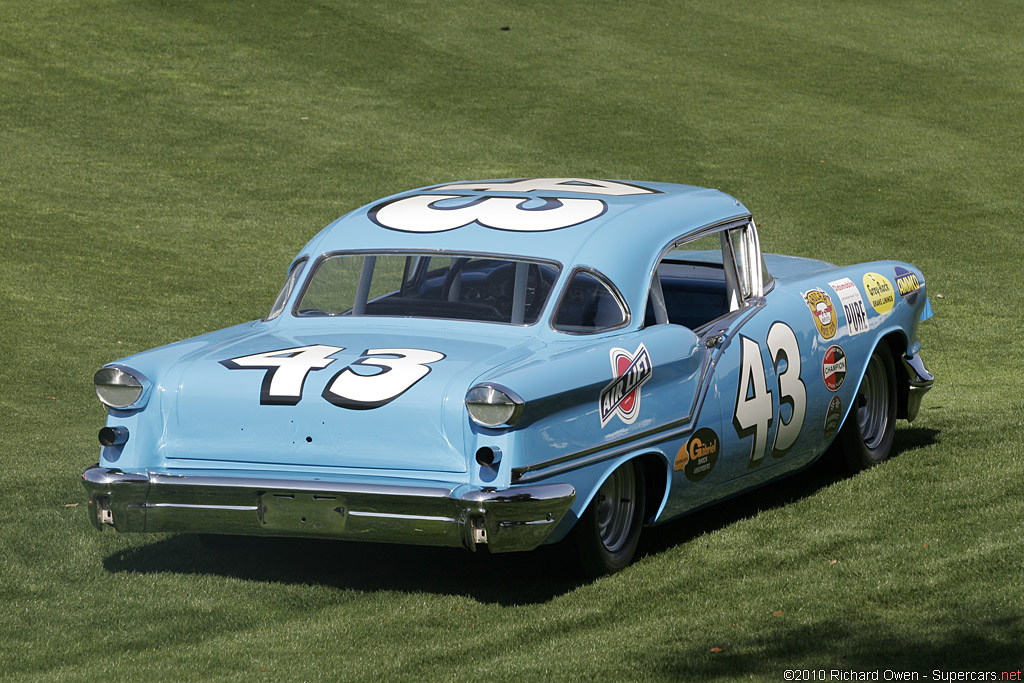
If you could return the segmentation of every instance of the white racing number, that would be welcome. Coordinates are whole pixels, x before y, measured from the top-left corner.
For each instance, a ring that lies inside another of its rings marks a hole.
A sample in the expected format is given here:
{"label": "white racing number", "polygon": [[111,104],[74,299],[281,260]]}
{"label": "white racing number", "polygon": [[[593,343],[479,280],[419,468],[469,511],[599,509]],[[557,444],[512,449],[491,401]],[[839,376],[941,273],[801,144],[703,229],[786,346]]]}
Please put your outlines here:
{"label": "white racing number", "polygon": [[[405,392],[430,372],[429,364],[444,359],[445,355],[439,352],[416,349],[367,349],[361,357],[335,375],[327,384],[321,396],[335,405],[351,409],[370,409],[385,405]],[[263,369],[265,373],[261,387],[260,403],[264,405],[296,405],[301,399],[306,378],[311,371],[325,368],[338,359],[327,357],[345,348],[323,345],[312,345],[261,353],[220,361],[227,369]],[[375,367],[377,371],[369,374],[353,371],[354,367],[362,368]]]}
{"label": "white racing number", "polygon": [[255,354],[222,361],[219,362],[229,369],[262,369],[266,370],[261,387],[260,403],[266,405],[296,405],[301,399],[304,382],[310,370],[325,368],[337,359],[327,357],[332,354],[344,350],[344,348],[324,345],[312,345]]}
{"label": "white racing number", "polygon": [[[806,387],[800,378],[801,366],[799,346],[793,330],[785,323],[777,322],[772,325],[767,336],[767,344],[777,379],[780,409],[779,422],[772,450],[773,456],[780,457],[792,447],[800,433],[806,413]],[[772,394],[768,387],[759,342],[741,335],[740,375],[733,423],[739,438],[754,435],[749,465],[754,466],[762,462],[766,452],[769,429],[774,420]],[[781,413],[783,404],[791,407],[788,420]]]}
{"label": "white racing number", "polygon": [[[385,228],[409,232],[430,233],[447,231],[476,223],[492,229],[519,232],[549,231],[569,227],[597,218],[607,210],[607,204],[599,199],[577,197],[572,195],[585,194],[611,196],[621,196],[658,193],[648,188],[610,181],[563,178],[543,178],[499,182],[454,184],[430,189],[451,194],[419,194],[380,204],[369,211],[370,219]],[[507,196],[479,196],[476,192],[501,192]],[[543,195],[523,196],[527,192],[544,193]]]}
{"label": "white racing number", "polygon": [[[323,391],[323,397],[335,405],[352,409],[368,409],[383,406],[399,396],[428,374],[431,369],[426,365],[444,359],[444,354],[435,351],[412,349],[367,349],[362,357],[336,375]],[[370,374],[360,374],[352,369],[369,367],[378,368],[377,372]]]}

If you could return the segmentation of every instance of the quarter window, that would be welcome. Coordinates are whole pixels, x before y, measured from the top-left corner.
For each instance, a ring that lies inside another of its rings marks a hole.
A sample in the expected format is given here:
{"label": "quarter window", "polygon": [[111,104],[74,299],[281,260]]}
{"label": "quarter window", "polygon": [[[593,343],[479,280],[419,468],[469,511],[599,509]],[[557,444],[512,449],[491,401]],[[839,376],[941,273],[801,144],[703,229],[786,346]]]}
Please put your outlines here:
{"label": "quarter window", "polygon": [[574,273],[565,290],[555,315],[553,327],[557,330],[570,333],[585,334],[607,330],[622,326],[628,321],[628,311],[622,299],[613,286],[595,273],[587,270],[579,270]]}
{"label": "quarter window", "polygon": [[279,293],[270,311],[264,319],[264,321],[269,321],[279,316],[284,309],[308,260],[302,259],[295,264],[292,268],[285,283]]}

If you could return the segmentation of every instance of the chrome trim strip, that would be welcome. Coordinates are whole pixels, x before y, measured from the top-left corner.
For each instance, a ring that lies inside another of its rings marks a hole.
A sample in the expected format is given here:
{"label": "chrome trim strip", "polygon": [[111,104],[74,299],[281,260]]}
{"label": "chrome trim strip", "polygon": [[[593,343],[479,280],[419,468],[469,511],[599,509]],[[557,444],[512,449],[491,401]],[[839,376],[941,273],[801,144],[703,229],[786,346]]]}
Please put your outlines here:
{"label": "chrome trim strip", "polygon": [[229,505],[197,504],[169,503],[149,503],[144,506],[147,508],[171,508],[186,509],[209,510],[249,511],[255,511],[260,508],[257,506],[239,506]]}
{"label": "chrome trim strip", "polygon": [[391,513],[377,513],[354,511],[349,511],[348,515],[356,517],[394,519],[417,520],[439,521],[446,522],[452,522],[456,521],[454,517],[418,515]]}

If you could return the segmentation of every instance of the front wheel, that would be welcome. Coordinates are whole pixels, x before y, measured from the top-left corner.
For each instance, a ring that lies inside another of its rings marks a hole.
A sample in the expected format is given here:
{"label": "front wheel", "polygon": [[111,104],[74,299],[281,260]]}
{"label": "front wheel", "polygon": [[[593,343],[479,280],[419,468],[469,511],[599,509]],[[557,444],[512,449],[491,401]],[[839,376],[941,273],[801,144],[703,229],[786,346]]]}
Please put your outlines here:
{"label": "front wheel", "polygon": [[581,567],[588,576],[600,576],[614,573],[626,567],[632,560],[636,550],[644,519],[644,471],[636,462],[630,461],[619,466],[599,489],[574,528],[572,542],[576,549]]}
{"label": "front wheel", "polygon": [[846,467],[854,473],[878,464],[889,458],[895,429],[897,393],[895,368],[892,353],[887,344],[883,341],[877,347],[869,360],[864,377],[854,399],[854,404],[837,438],[837,446]]}

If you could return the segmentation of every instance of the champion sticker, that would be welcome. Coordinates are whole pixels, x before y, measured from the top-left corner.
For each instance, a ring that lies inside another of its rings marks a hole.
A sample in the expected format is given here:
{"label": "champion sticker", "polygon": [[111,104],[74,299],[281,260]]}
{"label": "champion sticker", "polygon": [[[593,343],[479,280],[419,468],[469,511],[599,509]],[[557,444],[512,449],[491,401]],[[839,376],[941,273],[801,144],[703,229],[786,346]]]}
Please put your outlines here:
{"label": "champion sticker", "polygon": [[832,345],[825,352],[823,361],[822,372],[823,379],[826,386],[830,391],[835,392],[841,388],[845,381],[847,370],[847,359],[845,353],[841,347],[837,345]]}
{"label": "champion sticker", "polygon": [[711,428],[702,428],[696,432],[678,452],[674,466],[675,471],[684,471],[686,478],[694,482],[699,481],[709,474],[714,467],[720,451],[720,442],[717,434]]}
{"label": "champion sticker", "polygon": [[922,286],[918,276],[913,272],[899,266],[894,268],[896,287],[900,294],[909,304],[914,305]]}
{"label": "champion sticker", "polygon": [[843,278],[835,281],[829,282],[829,286],[835,291],[840,300],[847,322],[849,334],[854,335],[865,332],[869,329],[864,301],[856,284],[849,278]]}
{"label": "champion sticker", "polygon": [[863,281],[864,289],[872,306],[878,314],[885,314],[892,310],[895,300],[895,295],[893,287],[890,281],[884,276],[878,273],[871,272],[864,274]]}
{"label": "champion sticker", "polygon": [[804,298],[813,316],[819,333],[825,339],[830,339],[834,337],[837,331],[838,323],[833,304],[831,298],[822,289],[814,289],[804,294]]}
{"label": "champion sticker", "polygon": [[626,424],[633,424],[639,413],[642,385],[650,379],[653,373],[652,363],[647,348],[642,343],[632,354],[622,348],[613,348],[610,352],[610,359],[614,380],[602,390],[599,401],[601,426],[603,427],[616,415]]}
{"label": "champion sticker", "polygon": [[826,440],[830,439],[835,435],[839,428],[842,415],[842,402],[839,396],[837,395],[832,397],[827,409],[824,426],[824,437]]}

